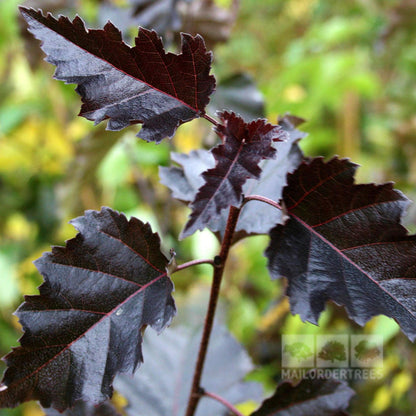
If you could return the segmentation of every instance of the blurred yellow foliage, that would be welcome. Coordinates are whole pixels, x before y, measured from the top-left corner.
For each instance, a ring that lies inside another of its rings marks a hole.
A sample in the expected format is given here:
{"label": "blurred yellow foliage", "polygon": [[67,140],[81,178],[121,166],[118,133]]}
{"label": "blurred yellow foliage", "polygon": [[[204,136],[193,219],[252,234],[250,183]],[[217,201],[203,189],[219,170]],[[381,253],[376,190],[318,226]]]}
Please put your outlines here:
{"label": "blurred yellow foliage", "polygon": [[285,88],[283,92],[283,96],[288,102],[292,102],[294,103],[299,102],[305,99],[306,95],[306,91],[305,90],[302,86],[298,84],[294,84],[289,86]]}
{"label": "blurred yellow foliage", "polygon": [[395,399],[398,400],[411,388],[413,383],[413,379],[412,375],[408,372],[407,371],[403,371],[398,374],[396,374],[392,382],[392,391]]}
{"label": "blurred yellow foliage", "polygon": [[278,322],[285,316],[289,313],[290,309],[288,297],[284,297],[281,301],[272,308],[264,315],[262,317],[259,322],[258,327],[259,331],[265,331],[272,327],[276,323]]}
{"label": "blurred yellow foliage", "polygon": [[25,403],[23,409],[23,416],[45,416],[45,413],[36,402],[28,402],[30,403]]}
{"label": "blurred yellow foliage", "polygon": [[381,387],[376,390],[373,400],[371,404],[370,410],[372,414],[378,414],[382,412],[388,408],[391,405],[392,401],[392,392],[387,385],[382,385]]}
{"label": "blurred yellow foliage", "polygon": [[285,12],[289,18],[294,19],[300,19],[310,17],[313,8],[317,2],[316,0],[293,0],[286,2]]}
{"label": "blurred yellow foliage", "polygon": [[43,252],[49,251],[51,247],[45,247],[39,248],[23,261],[19,264],[18,269],[17,278],[18,276],[18,283],[21,293],[28,294],[38,294],[37,288],[42,281],[41,277],[33,263],[37,259],[42,256]]}
{"label": "blurred yellow foliage", "polygon": [[29,222],[21,213],[16,212],[9,217],[7,221],[5,226],[3,235],[6,239],[14,241],[25,240],[29,240],[33,239],[36,234],[36,226],[33,222]]}
{"label": "blurred yellow foliage", "polygon": [[0,173],[20,172],[29,173],[38,173],[42,172],[52,174],[62,174],[66,165],[71,159],[73,151],[71,143],[66,134],[64,126],[54,120],[41,120],[34,117],[36,116],[29,116],[27,120],[20,126],[8,137],[3,137],[0,143]]}
{"label": "blurred yellow foliage", "polygon": [[246,402],[245,402],[236,406],[236,409],[240,411],[243,415],[247,415],[248,416],[252,414],[253,412],[259,408],[260,404],[253,401],[248,401]]}
{"label": "blurred yellow foliage", "polygon": [[199,148],[201,145],[201,130],[198,121],[193,123],[188,123],[180,126],[175,136],[175,147],[179,150],[184,153],[188,153],[192,150]]}
{"label": "blurred yellow foliage", "polygon": [[118,411],[122,412],[123,409],[128,405],[128,401],[126,398],[116,391],[115,391],[111,400],[114,405]]}

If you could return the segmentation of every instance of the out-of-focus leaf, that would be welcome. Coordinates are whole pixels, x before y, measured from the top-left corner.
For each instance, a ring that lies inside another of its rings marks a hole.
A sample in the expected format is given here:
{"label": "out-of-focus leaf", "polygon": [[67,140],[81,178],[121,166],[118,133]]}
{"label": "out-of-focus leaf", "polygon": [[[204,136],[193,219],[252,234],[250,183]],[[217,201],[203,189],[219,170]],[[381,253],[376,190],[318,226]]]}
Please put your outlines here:
{"label": "out-of-focus leaf", "polygon": [[173,197],[189,204],[193,200],[197,193],[199,188],[204,185],[204,178],[201,176],[203,172],[214,167],[215,165],[215,160],[211,152],[203,149],[198,149],[190,152],[189,155],[176,153],[171,153],[171,159],[182,167],[160,167],[159,172],[162,183],[171,189]]}
{"label": "out-of-focus leaf", "polygon": [[[245,196],[252,195],[260,195],[276,201],[280,201],[282,189],[286,183],[286,174],[292,171],[301,163],[303,156],[297,142],[306,135],[295,127],[304,120],[293,116],[285,116],[278,121],[288,135],[286,141],[272,144],[277,151],[277,158],[265,160],[258,163],[262,170],[260,180],[250,179],[243,185],[242,192]],[[172,153],[172,160],[182,167],[161,167],[159,171],[162,183],[170,188],[174,197],[186,203],[192,202],[199,188],[203,186],[204,180],[201,174],[215,165],[215,159],[209,151],[199,149],[192,152],[188,155]],[[244,206],[240,215],[236,230],[235,241],[248,235],[265,234],[278,223],[282,222],[282,212],[262,202],[251,201]],[[220,217],[215,218],[209,222],[208,227],[211,231],[220,233],[224,231],[227,219],[227,212],[223,212]]]}
{"label": "out-of-focus leaf", "polygon": [[51,253],[47,253],[35,263],[44,278],[44,283],[39,287],[40,295],[27,297],[16,313],[25,332],[20,340],[21,346],[15,349],[5,357],[8,368],[0,385],[0,407],[11,407],[28,400],[39,400],[43,407],[54,407],[61,412],[82,399],[98,405],[112,395],[112,380],[116,373],[134,371],[142,359],[142,331],[148,324],[160,332],[171,320],[176,311],[171,293],[173,285],[165,269],[168,262],[160,250],[160,241],[157,234],[152,233],[150,226],[135,218],[128,221],[125,216],[106,207],[99,211],[87,211],[85,215],[71,221],[80,233],[76,237],[68,241],[65,247],[54,247]]}
{"label": "out-of-focus leaf", "polygon": [[237,73],[219,82],[217,90],[210,102],[208,106],[209,111],[213,113],[229,108],[246,120],[251,120],[263,117],[265,113],[263,96],[250,76],[245,73]]}
{"label": "out-of-focus leaf", "polygon": [[150,28],[154,30],[163,37],[167,32],[172,31],[179,32],[181,25],[181,19],[177,9],[178,0],[130,0],[128,7],[124,8],[110,4],[100,4],[98,18],[100,23],[103,25],[109,20],[117,27],[123,30],[126,29],[139,26]]}
{"label": "out-of-focus leaf", "polygon": [[[286,175],[296,169],[303,160],[303,155],[298,145],[299,140],[307,135],[296,128],[304,120],[294,116],[287,115],[279,120],[279,125],[287,132],[288,136],[287,141],[273,145],[277,150],[277,155],[276,159],[264,160],[260,165],[262,172],[260,180],[248,180],[243,190],[244,196],[259,195],[268,198],[274,201],[279,201],[281,197],[283,188],[286,184]],[[237,226],[237,237],[241,238],[247,235],[264,234],[268,233],[271,228],[283,221],[283,216],[281,211],[269,205],[259,201],[251,201],[244,206],[239,218],[239,222]]]}
{"label": "out-of-focus leaf", "polygon": [[201,34],[204,38],[210,49],[214,48],[217,43],[227,41],[230,36],[233,26],[238,14],[239,4],[239,0],[233,0],[229,8],[223,8],[218,6],[215,1],[197,0],[193,0],[189,5],[185,5],[181,8],[182,24],[182,31],[193,34]]}
{"label": "out-of-focus leaf", "polygon": [[138,135],[145,140],[159,142],[166,137],[172,137],[179,125],[202,115],[215,86],[215,78],[209,74],[212,56],[206,49],[203,39],[199,36],[182,35],[182,45],[181,54],[177,55],[165,52],[161,41],[156,32],[140,28],[135,46],[131,48],[123,42],[120,31],[109,21],[103,30],[86,30],[83,21],[77,16],[72,22],[67,18],[62,16],[57,20],[51,15],[43,16],[41,12],[21,7],[21,12],[28,23],[30,30],[42,43],[42,48],[47,56],[47,61],[57,66],[54,78],[78,85],[76,91],[80,94],[83,102],[80,115],[97,123],[109,118],[107,130],[120,130],[132,124],[143,123],[142,129]]}
{"label": "out-of-focus leaf", "polygon": [[269,261],[268,266],[272,278],[287,277],[289,284],[288,291],[292,312],[300,314],[302,319],[316,324],[327,300],[331,300],[340,305],[344,305],[350,318],[362,326],[373,316],[382,314],[395,319],[408,337],[413,341],[416,337],[416,235],[410,235],[400,223],[403,212],[410,202],[402,193],[393,189],[392,183],[377,185],[372,184],[354,185],[354,174],[357,166],[346,159],[335,158],[325,163],[322,158],[317,158],[308,163],[304,163],[292,174],[288,175],[288,184],[283,191],[283,202],[288,219],[284,225],[278,225],[270,232],[271,242],[265,253]]}
{"label": "out-of-focus leaf", "polygon": [[129,28],[140,26],[154,29],[166,40],[179,40],[179,32],[194,34],[200,34],[205,40],[211,50],[219,42],[225,42],[230,36],[233,24],[237,16],[238,10],[237,0],[230,8],[220,8],[214,2],[202,0],[130,0],[126,7],[117,6],[108,1],[100,5],[98,17],[100,24],[104,25],[109,20],[120,29],[127,32]]}
{"label": "out-of-focus leaf", "polygon": [[386,41],[393,36],[397,32],[405,28],[410,31],[414,31],[415,29],[416,20],[415,16],[416,10],[416,4],[414,0],[401,0],[391,9],[387,17],[389,22],[382,32],[381,37],[382,41]]}
{"label": "out-of-focus leaf", "polygon": [[263,402],[262,406],[250,416],[347,416],[346,410],[349,404],[350,399],[356,393],[344,382],[331,379],[308,379],[304,378],[296,386],[289,382],[283,382],[279,384],[273,396]]}
{"label": "out-of-focus leaf", "polygon": [[210,150],[216,161],[216,166],[202,173],[204,184],[199,190],[191,204],[192,212],[180,238],[184,238],[192,234],[197,230],[203,230],[211,221],[221,217],[221,213],[232,205],[237,207],[242,201],[242,187],[248,179],[259,179],[262,170],[258,165],[262,159],[273,159],[276,155],[276,151],[271,142],[277,142],[286,137],[281,127],[267,123],[263,118],[247,123],[234,113],[223,112],[218,115],[222,123],[213,128],[222,139],[223,143]]}
{"label": "out-of-focus leaf", "polygon": [[105,402],[97,406],[81,401],[76,403],[73,408],[65,410],[62,414],[56,410],[52,408],[44,409],[47,416],[103,416],[122,416],[115,408],[111,402]]}
{"label": "out-of-focus leaf", "polygon": [[[200,340],[200,331],[194,331],[184,327],[169,328],[160,336],[148,333],[143,344],[143,349],[146,359],[140,370],[135,374],[133,378],[122,375],[116,378],[115,387],[129,402],[126,412],[130,416],[182,416],[185,412],[191,387],[194,367],[198,352]],[[262,396],[262,389],[259,383],[241,381],[246,374],[253,369],[253,365],[247,353],[224,327],[214,327],[209,346],[202,379],[201,386],[210,392],[217,393],[234,404],[249,400],[260,401]],[[211,399],[202,397],[195,416],[201,416],[226,415],[226,410],[223,405]]]}

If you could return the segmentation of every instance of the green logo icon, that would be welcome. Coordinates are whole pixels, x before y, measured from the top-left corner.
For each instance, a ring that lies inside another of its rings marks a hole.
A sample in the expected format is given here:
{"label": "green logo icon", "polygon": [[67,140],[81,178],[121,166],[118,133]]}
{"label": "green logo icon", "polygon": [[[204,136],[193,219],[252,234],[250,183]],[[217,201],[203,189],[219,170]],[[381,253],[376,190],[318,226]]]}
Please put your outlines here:
{"label": "green logo icon", "polygon": [[327,341],[324,345],[319,352],[318,356],[320,359],[334,363],[334,361],[344,361],[347,359],[345,345],[338,341]]}
{"label": "green logo icon", "polygon": [[365,363],[368,363],[381,356],[381,351],[379,347],[374,343],[370,342],[367,340],[362,340],[355,346],[354,351],[355,349],[355,354],[354,354],[356,359]]}
{"label": "green logo icon", "polygon": [[285,345],[284,349],[284,353],[288,353],[291,357],[297,359],[299,363],[300,362],[305,360],[312,356],[313,352],[310,347],[306,344],[302,342],[298,341],[299,342],[293,342],[295,343]]}

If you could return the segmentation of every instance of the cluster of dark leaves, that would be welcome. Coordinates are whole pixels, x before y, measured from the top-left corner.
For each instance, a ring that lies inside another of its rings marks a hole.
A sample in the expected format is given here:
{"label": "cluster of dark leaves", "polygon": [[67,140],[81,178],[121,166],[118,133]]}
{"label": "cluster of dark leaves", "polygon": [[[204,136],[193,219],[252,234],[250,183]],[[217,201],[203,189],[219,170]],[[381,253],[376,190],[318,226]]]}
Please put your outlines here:
{"label": "cluster of dark leaves", "polygon": [[[306,320],[316,323],[328,300],[345,307],[351,319],[362,325],[372,317],[381,314],[394,318],[412,341],[416,336],[416,236],[410,236],[399,222],[409,201],[389,183],[382,185],[358,185],[353,182],[356,165],[345,159],[334,158],[327,162],[320,158],[305,160],[296,143],[305,135],[296,129],[301,120],[293,117],[282,118],[276,126],[262,119],[247,122],[234,112],[220,111],[214,130],[222,142],[208,151],[199,150],[187,155],[172,155],[178,166],[161,169],[162,182],[171,188],[174,196],[188,204],[192,211],[181,237],[207,227],[222,236],[229,207],[233,205],[242,209],[234,241],[253,234],[269,234],[268,267],[272,278],[286,277],[292,311]],[[149,325],[159,332],[170,323],[175,311],[167,259],[161,251],[159,237],[138,219],[127,220],[123,215],[105,207],[99,212],[91,211],[72,221],[80,233],[63,247],[55,247],[35,263],[44,279],[39,296],[27,296],[17,313],[24,330],[19,346],[6,356],[7,369],[0,390],[0,406],[11,407],[27,400],[39,400],[43,406],[63,410],[75,406],[68,414],[117,414],[110,404],[92,408],[83,401],[98,404],[112,396],[114,378],[118,373],[133,372],[143,360],[142,334]],[[110,22],[101,30],[86,30],[81,19],[55,18],[35,10],[21,8],[32,33],[40,40],[48,61],[56,65],[55,78],[76,85],[82,100],[81,115],[98,123],[108,118],[107,129],[119,130],[131,124],[142,123],[139,138],[157,142],[173,135],[180,124],[205,115],[205,110],[215,86],[215,79],[210,73],[211,56],[200,36],[183,35],[180,55],[166,53],[156,32],[141,28],[132,48],[123,42],[120,31]],[[119,378],[116,384],[129,400],[128,413],[137,414],[146,408],[146,415],[181,414],[186,403],[198,336],[178,329],[161,338],[148,337],[148,356],[158,355],[132,379]],[[281,383],[272,398],[265,401],[253,415],[308,414],[343,415],[353,391],[339,381],[305,379],[297,385]],[[223,329],[217,329],[203,381],[205,385],[222,394],[234,403],[249,397],[259,400],[258,385],[241,381],[251,365],[243,350]],[[254,195],[281,202],[282,212],[258,201],[247,201],[244,197]],[[215,403],[200,408],[199,415],[221,412]],[[230,379],[223,386],[218,371],[232,364],[233,370],[223,372]]]}

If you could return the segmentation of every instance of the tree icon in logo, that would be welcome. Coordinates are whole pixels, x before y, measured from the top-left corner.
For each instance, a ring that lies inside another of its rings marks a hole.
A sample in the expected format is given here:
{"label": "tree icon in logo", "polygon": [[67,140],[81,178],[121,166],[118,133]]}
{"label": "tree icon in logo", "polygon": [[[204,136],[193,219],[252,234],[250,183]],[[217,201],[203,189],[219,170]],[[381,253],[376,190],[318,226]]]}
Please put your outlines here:
{"label": "tree icon in logo", "polygon": [[372,343],[367,340],[362,340],[356,345],[354,349],[355,351],[355,357],[356,359],[365,363],[372,361],[381,355],[381,351],[378,346],[374,343]]}
{"label": "tree icon in logo", "polygon": [[313,353],[310,347],[306,344],[302,342],[298,341],[299,342],[293,342],[295,343],[285,345],[284,349],[284,353],[288,353],[291,357],[297,359],[299,363],[300,362],[303,361],[307,359],[313,355]]}
{"label": "tree icon in logo", "polygon": [[345,345],[338,341],[327,341],[318,354],[319,358],[326,361],[331,361],[332,364],[335,360],[342,361],[346,360],[346,354]]}

